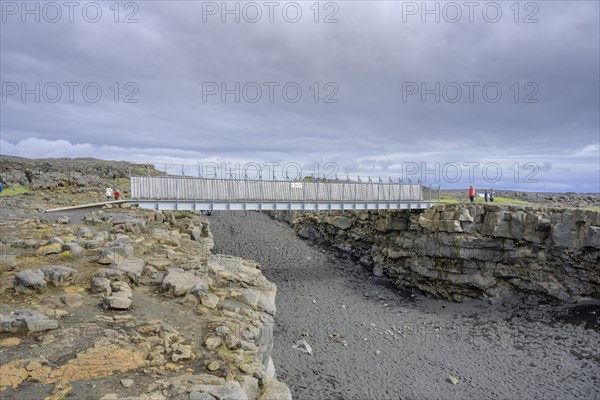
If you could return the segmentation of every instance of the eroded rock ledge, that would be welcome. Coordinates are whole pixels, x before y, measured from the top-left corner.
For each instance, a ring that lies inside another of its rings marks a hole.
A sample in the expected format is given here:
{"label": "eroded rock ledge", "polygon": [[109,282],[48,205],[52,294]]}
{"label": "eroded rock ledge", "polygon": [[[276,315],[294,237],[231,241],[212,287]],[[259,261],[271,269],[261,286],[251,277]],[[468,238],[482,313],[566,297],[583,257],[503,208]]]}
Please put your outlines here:
{"label": "eroded rock ledge", "polygon": [[[73,214],[81,223],[43,221],[35,217],[12,223],[1,223],[0,251],[14,256],[10,264],[0,263],[0,293],[5,300],[0,305],[0,373],[0,392],[11,398],[82,398],[82,383],[105,378],[108,383],[99,384],[95,398],[110,399],[197,399],[276,400],[291,399],[291,392],[285,384],[277,380],[272,359],[276,285],[266,279],[257,263],[228,255],[212,254],[213,240],[208,219],[192,213],[154,212],[117,207],[81,215]],[[32,390],[31,382],[40,383]]]}
{"label": "eroded rock ledge", "polygon": [[427,210],[414,210],[320,213],[277,213],[276,218],[289,222],[301,237],[337,248],[357,259],[377,275],[386,274],[398,285],[418,288],[437,297],[459,302],[466,297],[482,298],[506,296],[518,292],[526,292],[566,301],[574,301],[589,296],[600,297],[600,212],[580,209],[498,205],[465,205],[453,204],[437,206]]}

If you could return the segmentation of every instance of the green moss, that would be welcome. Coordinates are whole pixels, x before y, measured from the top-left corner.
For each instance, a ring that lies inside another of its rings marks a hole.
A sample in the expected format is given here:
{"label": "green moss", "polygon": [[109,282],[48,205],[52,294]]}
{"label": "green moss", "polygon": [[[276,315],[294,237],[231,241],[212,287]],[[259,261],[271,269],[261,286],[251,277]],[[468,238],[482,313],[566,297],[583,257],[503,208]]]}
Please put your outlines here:
{"label": "green moss", "polygon": [[61,253],[60,256],[61,261],[65,262],[70,261],[71,261],[72,257],[72,255],[71,251],[67,250]]}
{"label": "green moss", "polygon": [[0,197],[7,197],[19,195],[29,191],[29,188],[24,186],[16,185],[14,186],[4,187],[3,191],[1,192],[0,193]]}

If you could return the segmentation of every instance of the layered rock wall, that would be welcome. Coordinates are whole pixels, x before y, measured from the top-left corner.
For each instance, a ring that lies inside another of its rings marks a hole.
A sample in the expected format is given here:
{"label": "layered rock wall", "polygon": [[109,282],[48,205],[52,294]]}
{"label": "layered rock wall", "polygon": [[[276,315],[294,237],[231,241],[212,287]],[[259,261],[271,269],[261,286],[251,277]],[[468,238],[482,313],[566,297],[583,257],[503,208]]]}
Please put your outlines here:
{"label": "layered rock wall", "polygon": [[504,296],[517,292],[528,292],[570,302],[587,296],[600,297],[600,212],[580,209],[498,205],[438,205],[428,210],[412,210],[328,213],[279,213],[275,216],[290,223],[301,237],[331,246],[351,255],[378,275],[385,274],[399,285],[418,288],[437,297],[457,301],[470,297],[480,298]]}

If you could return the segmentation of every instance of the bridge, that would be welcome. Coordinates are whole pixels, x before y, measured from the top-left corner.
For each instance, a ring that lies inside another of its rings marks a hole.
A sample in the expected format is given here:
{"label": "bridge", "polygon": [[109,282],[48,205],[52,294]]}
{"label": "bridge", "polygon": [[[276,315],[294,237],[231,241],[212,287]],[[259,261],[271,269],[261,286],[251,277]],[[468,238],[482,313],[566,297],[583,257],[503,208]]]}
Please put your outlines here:
{"label": "bridge", "polygon": [[418,184],[350,181],[304,180],[281,181],[274,180],[224,179],[202,178],[166,175],[167,176],[131,176],[130,181],[130,201],[142,208],[156,210],[207,211],[230,210],[280,211],[363,210],[422,209],[432,206],[430,187],[428,200],[424,199],[422,186]]}

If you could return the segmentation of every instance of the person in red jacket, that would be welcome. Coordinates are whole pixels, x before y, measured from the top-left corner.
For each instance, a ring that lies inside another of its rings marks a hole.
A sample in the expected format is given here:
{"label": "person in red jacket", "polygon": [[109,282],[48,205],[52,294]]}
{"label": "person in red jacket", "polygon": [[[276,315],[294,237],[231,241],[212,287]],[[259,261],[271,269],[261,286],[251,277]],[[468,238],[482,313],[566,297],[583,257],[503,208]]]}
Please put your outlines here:
{"label": "person in red jacket", "polygon": [[471,202],[475,201],[474,200],[475,194],[475,190],[473,186],[471,185],[469,189],[469,190],[468,194]]}
{"label": "person in red jacket", "polygon": [[117,202],[120,198],[120,194],[118,190],[119,189],[115,190],[114,195],[115,202],[116,200]]}

